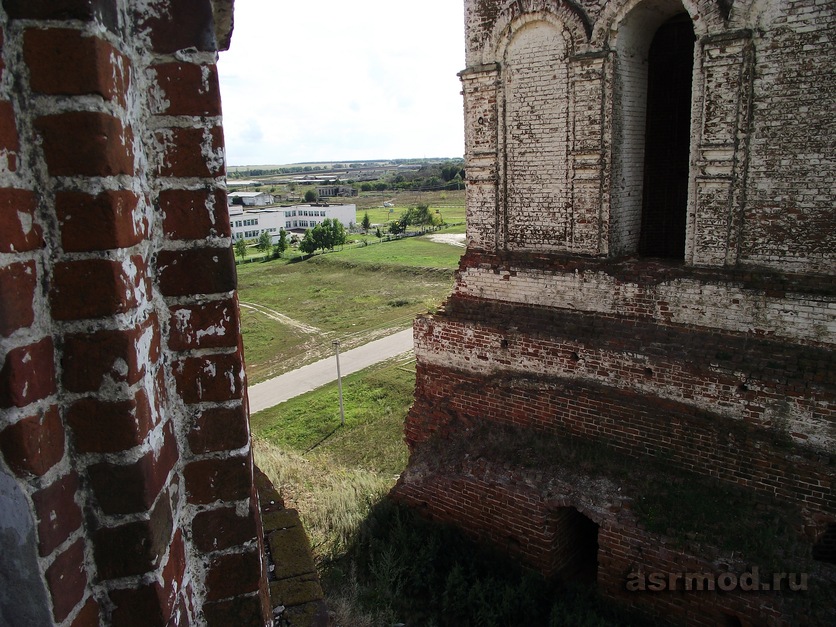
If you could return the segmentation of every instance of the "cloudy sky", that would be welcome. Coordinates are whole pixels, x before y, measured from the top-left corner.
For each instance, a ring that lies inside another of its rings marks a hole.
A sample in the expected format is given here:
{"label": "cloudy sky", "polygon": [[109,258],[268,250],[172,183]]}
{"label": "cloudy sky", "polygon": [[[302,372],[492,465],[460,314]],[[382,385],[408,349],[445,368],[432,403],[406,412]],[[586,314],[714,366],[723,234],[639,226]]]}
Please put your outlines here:
{"label": "cloudy sky", "polygon": [[282,164],[298,162],[430,157],[462,157],[463,133],[461,86],[456,74],[464,68],[463,3],[456,0],[423,0],[417,3],[400,0],[302,0],[236,0],[234,31],[230,51],[221,53],[219,63],[228,163],[232,165]]}

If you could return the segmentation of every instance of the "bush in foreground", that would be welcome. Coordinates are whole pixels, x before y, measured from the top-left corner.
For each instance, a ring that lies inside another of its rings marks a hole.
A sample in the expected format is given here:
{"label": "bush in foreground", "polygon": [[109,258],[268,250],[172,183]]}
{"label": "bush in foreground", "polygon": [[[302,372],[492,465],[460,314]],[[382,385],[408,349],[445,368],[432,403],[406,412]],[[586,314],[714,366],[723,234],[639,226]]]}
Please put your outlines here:
{"label": "bush in foreground", "polygon": [[329,607],[338,614],[337,625],[390,625],[399,621],[409,626],[504,627],[617,627],[652,624],[624,614],[598,601],[593,589],[567,587],[520,566],[506,557],[475,543],[454,528],[424,520],[410,509],[396,504],[386,498],[373,508],[359,529],[344,558],[331,564],[323,576]]}

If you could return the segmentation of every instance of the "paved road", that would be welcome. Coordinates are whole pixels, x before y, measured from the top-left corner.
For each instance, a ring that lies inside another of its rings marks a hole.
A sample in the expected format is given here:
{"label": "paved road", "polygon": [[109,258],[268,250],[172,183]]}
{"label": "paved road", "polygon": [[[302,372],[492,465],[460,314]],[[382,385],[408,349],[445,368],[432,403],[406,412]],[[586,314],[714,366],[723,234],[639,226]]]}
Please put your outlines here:
{"label": "paved road", "polygon": [[[289,399],[322,386],[336,379],[336,362],[334,356],[327,358],[250,387],[248,391],[251,414],[276,405]],[[343,376],[356,372],[377,363],[414,349],[412,328],[410,328],[340,354],[340,369]]]}

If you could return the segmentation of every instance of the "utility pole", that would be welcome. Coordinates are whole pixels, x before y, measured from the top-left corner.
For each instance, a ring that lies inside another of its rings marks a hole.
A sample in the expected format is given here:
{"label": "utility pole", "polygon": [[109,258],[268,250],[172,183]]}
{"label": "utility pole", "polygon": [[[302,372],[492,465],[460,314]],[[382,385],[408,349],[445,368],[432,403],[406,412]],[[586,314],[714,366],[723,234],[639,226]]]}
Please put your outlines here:
{"label": "utility pole", "polygon": [[339,395],[339,402],[341,421],[341,426],[344,426],[345,422],[343,399],[341,376],[340,368],[339,355],[340,341],[335,339],[332,343],[335,348],[336,363]]}

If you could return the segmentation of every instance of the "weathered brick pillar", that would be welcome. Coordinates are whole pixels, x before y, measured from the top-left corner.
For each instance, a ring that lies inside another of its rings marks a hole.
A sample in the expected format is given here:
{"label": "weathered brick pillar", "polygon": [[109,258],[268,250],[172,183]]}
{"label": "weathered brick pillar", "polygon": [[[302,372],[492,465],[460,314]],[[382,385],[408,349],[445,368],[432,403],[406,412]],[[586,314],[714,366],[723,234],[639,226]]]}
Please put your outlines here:
{"label": "weathered brick pillar", "polygon": [[[138,3],[115,0],[3,0],[0,18],[0,354],[0,475],[13,478],[17,503],[29,503],[31,561],[52,621],[58,625],[131,624],[263,625],[269,622],[260,522],[253,479],[234,269],[224,184],[225,168],[216,54],[228,39],[231,0],[154,0]],[[0,529],[23,530],[27,513],[3,516],[5,492],[0,489]],[[39,611],[24,607],[21,617]]]}

